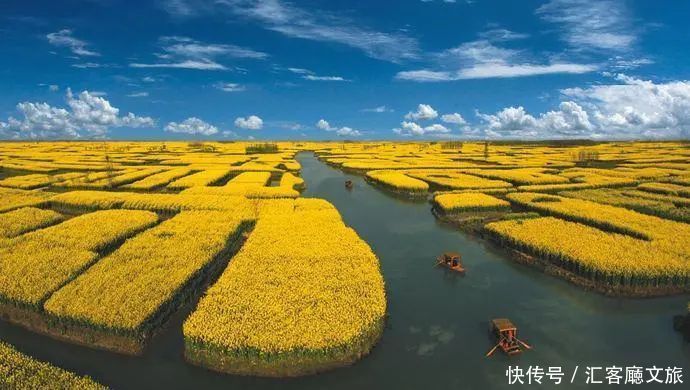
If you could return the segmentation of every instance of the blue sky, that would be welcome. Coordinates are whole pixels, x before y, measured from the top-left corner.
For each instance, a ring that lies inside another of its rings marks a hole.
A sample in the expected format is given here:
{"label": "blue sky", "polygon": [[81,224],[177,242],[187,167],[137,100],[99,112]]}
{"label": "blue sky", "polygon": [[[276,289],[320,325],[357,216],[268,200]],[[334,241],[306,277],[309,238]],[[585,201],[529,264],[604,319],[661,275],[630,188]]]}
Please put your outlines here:
{"label": "blue sky", "polygon": [[662,7],[652,0],[550,0],[538,1],[432,0],[369,1],[197,0],[145,1],[103,0],[7,1],[0,4],[0,86],[0,138],[223,139],[486,139],[590,138],[599,139],[684,138],[690,137],[690,55],[689,2],[675,0]]}

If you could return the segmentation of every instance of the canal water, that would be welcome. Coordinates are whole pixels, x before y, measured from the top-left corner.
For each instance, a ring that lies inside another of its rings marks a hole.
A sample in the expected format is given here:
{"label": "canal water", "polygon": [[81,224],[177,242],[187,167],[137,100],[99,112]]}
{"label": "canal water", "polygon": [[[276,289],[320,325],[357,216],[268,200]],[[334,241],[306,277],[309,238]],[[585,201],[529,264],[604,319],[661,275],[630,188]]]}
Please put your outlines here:
{"label": "canal water", "polygon": [[[430,204],[399,199],[367,184],[361,176],[347,174],[326,165],[307,153],[298,155],[307,188],[302,196],[324,198],[336,206],[347,224],[355,229],[379,257],[386,284],[389,317],[383,337],[369,356],[352,366],[309,377],[285,380],[241,377],[218,374],[186,364],[182,357],[181,324],[190,309],[181,311],[162,334],[155,338],[143,357],[127,357],[62,343],[0,322],[0,338],[30,355],[95,379],[116,389],[354,389],[504,389],[516,387],[507,383],[506,368],[518,366],[525,371],[531,366],[560,367],[564,373],[562,388],[589,388],[585,374],[586,367],[682,367],[685,385],[670,386],[680,388],[690,383],[690,348],[672,328],[671,316],[685,311],[689,296],[648,299],[617,299],[583,291],[577,287],[512,262],[501,249],[438,222],[430,212]],[[510,359],[498,352],[488,359],[483,356],[493,345],[487,333],[490,318],[509,317],[519,328],[519,337],[535,348]],[[468,274],[463,277],[434,265],[436,256],[445,251],[461,252]],[[353,180],[354,188],[349,191],[344,188],[344,180]],[[595,380],[604,380],[604,370],[596,372]],[[542,388],[554,387],[546,376]],[[574,383],[569,383],[577,366]]]}

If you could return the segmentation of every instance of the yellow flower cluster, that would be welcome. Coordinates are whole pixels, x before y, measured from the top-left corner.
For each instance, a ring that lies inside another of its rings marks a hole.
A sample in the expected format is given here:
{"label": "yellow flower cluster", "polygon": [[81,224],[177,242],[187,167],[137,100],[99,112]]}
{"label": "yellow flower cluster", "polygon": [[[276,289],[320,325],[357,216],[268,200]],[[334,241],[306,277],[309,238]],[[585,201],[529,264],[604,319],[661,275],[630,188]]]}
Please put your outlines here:
{"label": "yellow flower cluster", "polygon": [[366,173],[367,178],[386,187],[396,191],[401,191],[413,193],[426,193],[430,186],[424,181],[410,177],[398,171],[390,170],[373,170]]}
{"label": "yellow flower cluster", "polygon": [[202,277],[211,268],[227,260],[218,256],[229,256],[230,246],[236,242],[243,229],[254,217],[248,210],[238,210],[234,212],[222,211],[186,211],[130,239],[114,252],[102,259],[73,281],[53,294],[44,305],[46,312],[67,322],[85,323],[98,328],[114,329],[129,332],[147,332],[165,319],[160,317],[173,309],[189,295],[193,281],[203,282]]}
{"label": "yellow flower cluster", "polygon": [[663,202],[669,202],[674,204],[680,207],[690,207],[690,198],[681,197],[670,195],[650,192],[634,190],[624,190],[624,194],[628,196],[646,199],[655,200]]}
{"label": "yellow flower cluster", "polygon": [[10,177],[0,180],[0,186],[28,190],[47,186],[60,181],[73,179],[84,176],[84,173],[77,172],[68,173],[55,175],[39,174],[31,174],[27,175]]}
{"label": "yellow flower cluster", "polygon": [[27,171],[36,172],[45,172],[45,173],[54,171],[57,169],[51,164],[43,164],[32,161],[13,159],[10,161],[6,160],[0,161],[0,168],[11,170]]}
{"label": "yellow flower cluster", "polygon": [[63,215],[51,210],[46,210],[30,207],[18,209],[6,213],[0,214],[0,238],[7,238],[14,237],[32,230],[38,229],[58,222],[64,218]]}
{"label": "yellow flower cluster", "polygon": [[[690,241],[686,239],[690,236],[690,225],[639,213],[619,207],[610,206],[579,199],[574,199],[530,193],[513,193],[507,195],[509,200],[530,208],[562,218],[582,223],[605,230],[625,234],[641,240],[650,244],[649,251],[652,256],[656,256],[660,268],[667,268],[672,267],[674,271],[666,274],[676,276],[677,264],[683,264],[689,267]],[[574,242],[588,242],[575,235],[571,237],[578,237]],[[617,255],[624,256],[619,251]]]}
{"label": "yellow flower cluster", "polygon": [[553,184],[568,183],[569,179],[565,177],[559,176],[546,169],[540,168],[521,168],[517,169],[493,169],[471,170],[466,170],[463,172],[482,177],[492,179],[502,180],[521,185]]}
{"label": "yellow flower cluster", "polygon": [[151,175],[133,183],[123,186],[123,188],[139,190],[152,190],[164,186],[172,181],[188,175],[193,171],[189,168],[175,168]]}
{"label": "yellow flower cluster", "polygon": [[[680,207],[663,195],[657,196],[657,199],[639,196],[640,191],[630,191],[622,189],[590,189],[592,190],[569,191],[558,193],[562,196],[581,199],[599,203],[622,207],[640,212],[640,213],[653,215],[682,222],[690,222],[690,208],[686,207]],[[690,199],[687,199],[687,203],[690,203]]]}
{"label": "yellow flower cluster", "polygon": [[[249,239],[216,283],[212,286],[184,325],[183,330],[187,345],[186,354],[189,359],[203,365],[236,373],[263,375],[281,374],[294,375],[323,367],[349,363],[368,351],[380,335],[386,308],[384,285],[377,259],[367,244],[351,229],[344,225],[337,211],[326,202],[301,199],[297,201],[269,201],[262,205],[259,220]],[[216,355],[216,360],[210,361],[197,358],[205,354]],[[292,365],[285,366],[285,361],[293,361]]]}
{"label": "yellow flower cluster", "polygon": [[589,174],[591,175],[579,176],[572,179],[574,183],[562,184],[526,185],[518,187],[518,190],[522,191],[539,192],[547,192],[551,193],[561,191],[568,191],[575,190],[614,187],[619,187],[633,185],[637,182],[632,179],[626,178],[605,176],[603,175]]}
{"label": "yellow flower cluster", "polygon": [[301,169],[301,165],[296,161],[285,161],[287,162],[282,162],[279,166],[279,168],[282,168],[289,171],[298,171]]}
{"label": "yellow flower cluster", "polygon": [[685,186],[690,186],[690,174],[687,173],[689,172],[684,172],[682,176],[675,177],[669,180],[671,182],[675,184],[677,184]]}
{"label": "yellow flower cluster", "polygon": [[229,176],[232,172],[228,167],[223,169],[209,169],[187,176],[183,177],[172,182],[167,187],[171,189],[184,189],[199,186],[207,186],[221,181]]}
{"label": "yellow flower cluster", "polygon": [[18,351],[6,343],[0,342],[0,388],[8,390],[61,390],[65,389],[84,390],[103,390],[107,388],[95,382],[90,377],[82,377],[47,363],[36,360]]}
{"label": "yellow flower cluster", "polygon": [[485,211],[506,210],[510,210],[510,203],[504,200],[483,193],[477,192],[472,193],[467,192],[463,193],[442,194],[434,196],[434,204],[445,213],[452,213],[478,211]]}
{"label": "yellow flower cluster", "polygon": [[408,170],[404,172],[409,176],[420,179],[437,186],[448,189],[477,189],[500,188],[508,188],[513,186],[509,183],[501,180],[494,180],[466,174],[462,173],[457,170]]}
{"label": "yellow flower cluster", "polygon": [[299,192],[291,188],[281,186],[275,187],[264,187],[249,183],[234,183],[236,184],[219,187],[211,187],[199,186],[190,188],[181,192],[180,195],[204,195],[227,196],[242,196],[253,199],[258,198],[295,198],[299,197]]}
{"label": "yellow flower cluster", "polygon": [[164,170],[164,168],[158,167],[146,167],[144,168],[126,171],[123,173],[117,173],[111,177],[106,177],[90,182],[82,183],[80,188],[103,189],[107,189],[116,187],[134,182],[149,176],[160,172]]}
{"label": "yellow flower cluster", "polygon": [[125,171],[114,171],[108,172],[89,172],[84,175],[73,178],[68,179],[58,182],[53,183],[51,187],[57,187],[70,189],[77,188],[83,188],[88,187],[90,183],[102,180],[122,173]]}
{"label": "yellow flower cluster", "polygon": [[265,171],[272,172],[283,172],[279,169],[274,167],[281,164],[281,162],[275,162],[259,163],[252,161],[250,161],[243,164],[236,166],[231,167],[231,170],[235,172],[250,172],[254,171],[265,172]]}
{"label": "yellow flower cluster", "polygon": [[652,282],[657,285],[670,284],[683,286],[690,284],[690,263],[687,258],[687,250],[683,253],[672,253],[662,242],[641,240],[625,235],[606,232],[583,224],[566,221],[552,217],[495,222],[486,225],[486,229],[496,235],[507,245],[521,249],[551,260],[561,266],[587,278],[615,285],[645,285]]}
{"label": "yellow flower cluster", "polygon": [[572,178],[591,175],[600,176],[607,176],[634,179],[654,179],[666,177],[679,174],[683,171],[674,169],[650,167],[642,167],[638,168],[634,167],[619,167],[614,169],[590,168],[573,168],[562,171],[560,175]]}
{"label": "yellow flower cluster", "polygon": [[53,193],[36,190],[31,191],[7,188],[0,187],[0,212],[7,211],[22,207],[38,206],[44,203],[48,199],[55,195]]}
{"label": "yellow flower cluster", "polygon": [[[675,236],[690,237],[690,225],[667,220],[653,216],[641,214],[624,208],[601,204],[585,200],[560,197],[535,193],[512,193],[506,195],[509,200],[524,206],[560,217],[580,222],[604,229],[621,233],[648,240],[673,241]],[[686,246],[686,253],[690,253],[690,247]]]}
{"label": "yellow flower cluster", "polygon": [[304,189],[305,185],[304,180],[300,177],[296,176],[290,172],[286,172],[281,176],[280,183],[280,187],[292,189],[300,190]]}
{"label": "yellow flower cluster", "polygon": [[260,187],[267,185],[270,180],[271,176],[271,172],[261,171],[252,171],[248,172],[243,172],[229,180],[226,186],[231,186],[239,184],[242,185],[252,184]]}
{"label": "yellow flower cluster", "polygon": [[54,291],[76,276],[97,259],[97,252],[103,250],[113,244],[123,240],[156,223],[158,219],[156,214],[147,211],[125,210],[106,210],[78,216],[57,225],[25,234],[3,242],[0,246],[0,298],[18,304],[34,306],[38,305]]}
{"label": "yellow flower cluster", "polygon": [[669,183],[645,183],[638,186],[640,190],[651,192],[666,194],[675,196],[690,197],[690,187],[687,186]]}
{"label": "yellow flower cluster", "polygon": [[81,211],[86,211],[98,209],[104,210],[117,208],[154,211],[173,213],[184,210],[233,210],[239,208],[250,208],[249,203],[244,197],[225,194],[221,195],[165,194],[150,194],[127,192],[83,191],[73,191],[56,195],[50,198],[50,203],[54,208]]}

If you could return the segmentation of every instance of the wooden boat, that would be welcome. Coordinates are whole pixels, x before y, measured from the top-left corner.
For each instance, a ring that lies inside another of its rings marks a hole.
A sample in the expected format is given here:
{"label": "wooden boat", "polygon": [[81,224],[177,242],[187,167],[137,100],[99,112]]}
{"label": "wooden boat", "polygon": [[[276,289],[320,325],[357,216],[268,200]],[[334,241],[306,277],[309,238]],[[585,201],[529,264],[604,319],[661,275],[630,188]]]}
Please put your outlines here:
{"label": "wooden boat", "polygon": [[465,269],[462,265],[461,260],[461,254],[454,252],[446,252],[441,255],[437,257],[437,265],[441,265],[453,271],[458,272],[464,275],[465,273]]}
{"label": "wooden boat", "polygon": [[521,345],[528,349],[532,347],[517,338],[517,328],[509,319],[503,318],[499,318],[497,319],[493,319],[490,324],[490,334],[497,343],[486,355],[487,358],[495,352],[495,350],[500,348],[504,353],[510,356],[521,353],[522,352]]}

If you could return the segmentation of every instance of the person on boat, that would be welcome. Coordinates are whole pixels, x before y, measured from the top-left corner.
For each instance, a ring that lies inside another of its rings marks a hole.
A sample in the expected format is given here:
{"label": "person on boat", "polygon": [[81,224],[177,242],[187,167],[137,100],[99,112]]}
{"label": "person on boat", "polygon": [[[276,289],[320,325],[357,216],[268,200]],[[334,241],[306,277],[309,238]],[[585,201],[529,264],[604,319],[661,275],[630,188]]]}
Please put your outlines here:
{"label": "person on boat", "polygon": [[458,258],[456,257],[455,256],[452,260],[452,262],[451,266],[454,268],[458,266]]}
{"label": "person on boat", "polygon": [[506,341],[508,346],[512,346],[516,344],[517,344],[516,340],[514,336],[514,332],[512,331],[508,331]]}

